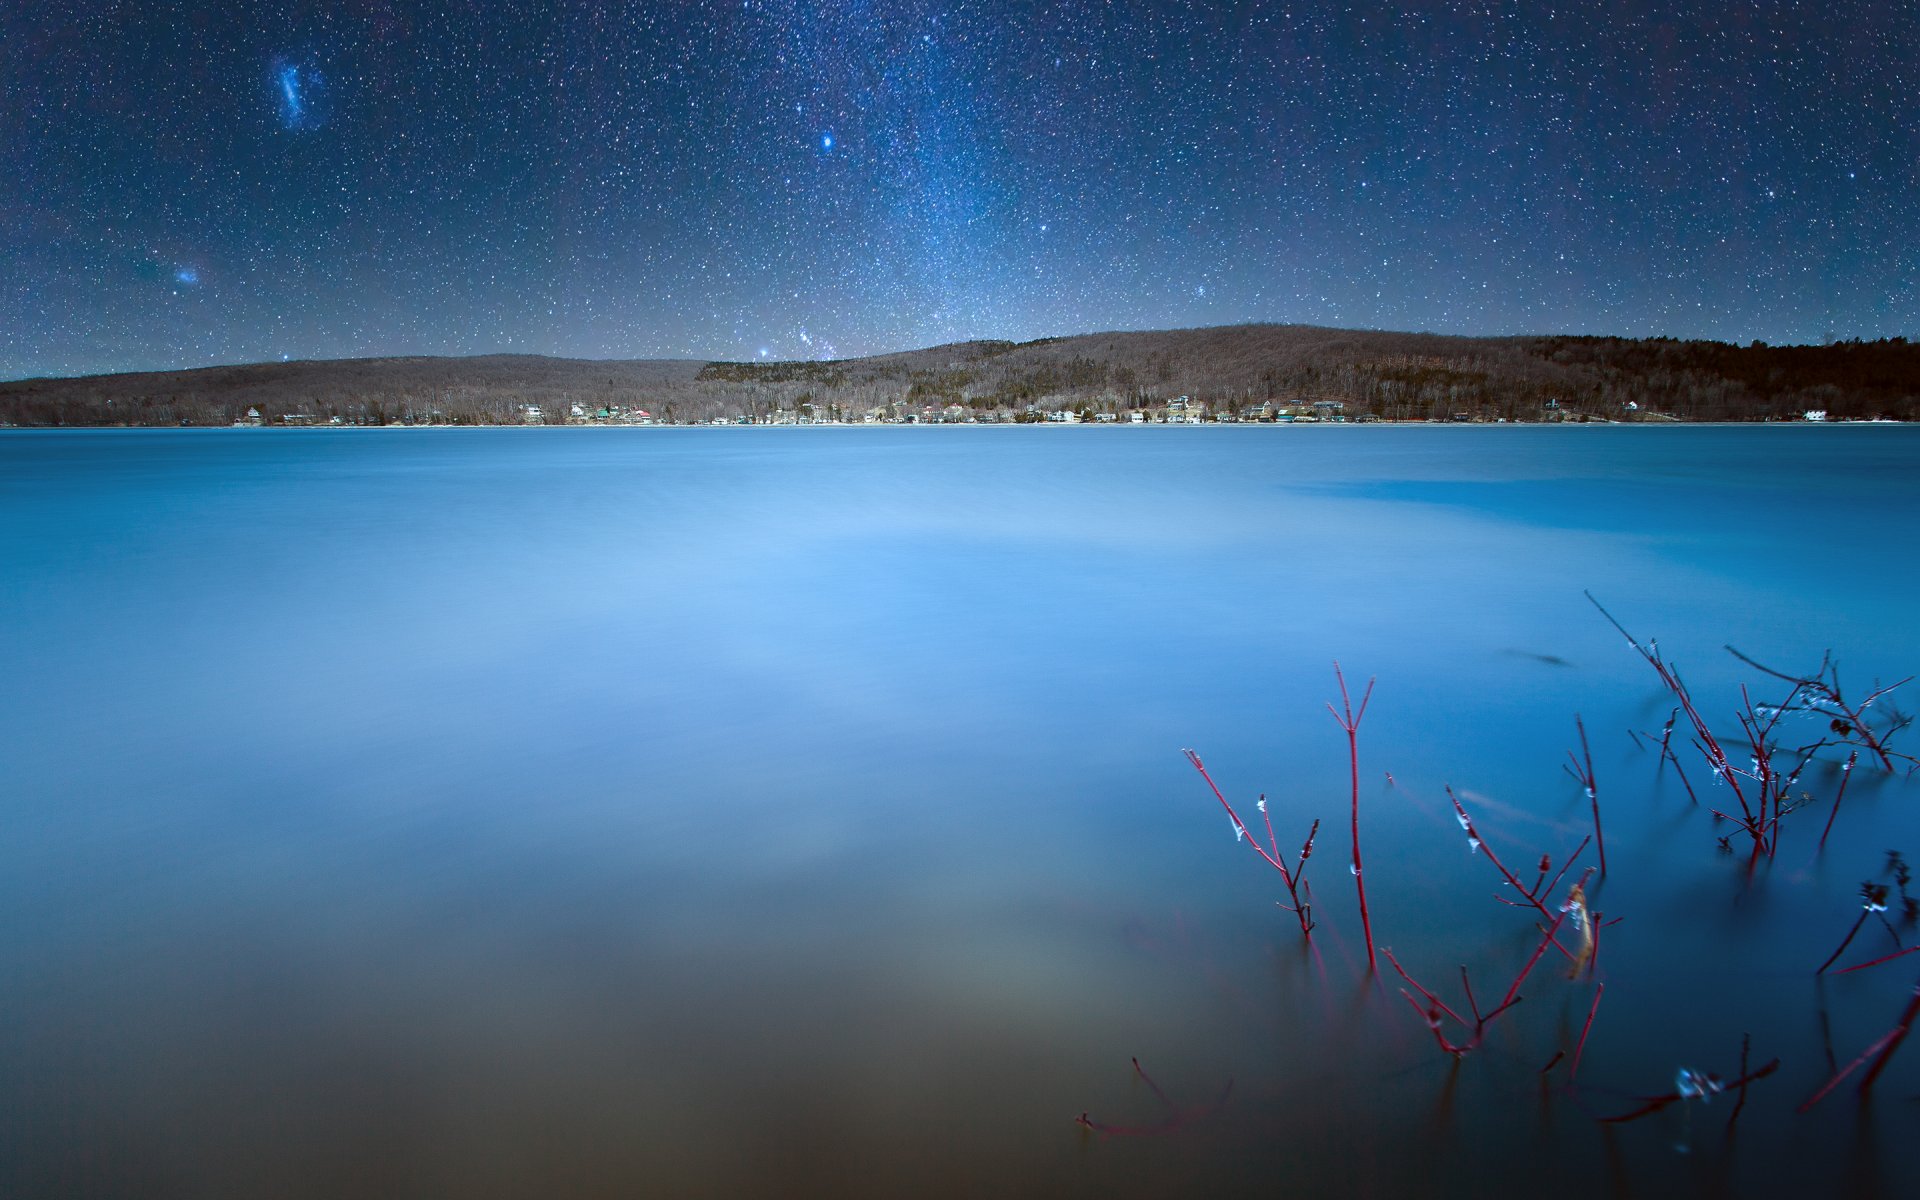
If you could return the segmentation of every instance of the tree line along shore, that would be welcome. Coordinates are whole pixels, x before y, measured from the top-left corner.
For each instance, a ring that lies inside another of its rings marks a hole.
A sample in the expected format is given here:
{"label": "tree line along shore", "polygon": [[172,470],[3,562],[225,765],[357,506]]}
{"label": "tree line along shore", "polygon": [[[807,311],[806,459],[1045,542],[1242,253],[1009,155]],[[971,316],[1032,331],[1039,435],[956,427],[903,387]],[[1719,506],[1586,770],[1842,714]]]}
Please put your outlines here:
{"label": "tree line along shore", "polygon": [[1049,422],[1110,423],[1315,420],[1444,422],[1910,420],[1920,417],[1920,346],[1901,338],[1801,346],[1571,336],[1482,338],[1260,325],[1174,331],[1091,334],[1026,342],[976,341],[866,358],[824,361],[583,360],[534,356],[418,357],[303,361],[0,383],[0,424],[24,427],[86,426],[950,423]]}

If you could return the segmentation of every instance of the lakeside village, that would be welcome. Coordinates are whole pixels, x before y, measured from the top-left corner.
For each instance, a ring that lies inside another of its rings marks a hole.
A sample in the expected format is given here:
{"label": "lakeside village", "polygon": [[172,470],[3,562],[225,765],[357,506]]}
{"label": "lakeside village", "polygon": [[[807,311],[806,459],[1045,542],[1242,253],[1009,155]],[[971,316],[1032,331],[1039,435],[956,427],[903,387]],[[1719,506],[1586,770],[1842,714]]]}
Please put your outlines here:
{"label": "lakeside village", "polygon": [[[1346,422],[1343,401],[1302,401],[1294,405],[1279,405],[1269,402],[1237,410],[1210,410],[1207,404],[1183,395],[1154,406],[1119,412],[1109,410],[1029,407],[1018,411],[973,407],[957,403],[939,407],[929,405],[913,406],[905,402],[878,405],[855,414],[830,406],[827,412],[816,412],[813,404],[803,403],[795,408],[777,408],[763,414],[713,418],[698,424],[712,425],[1039,424],[1182,424],[1250,422]],[[608,406],[593,411],[572,404],[569,423],[598,424],[660,424],[649,411]],[[549,419],[539,406],[527,405],[522,409],[524,424],[545,424]]]}
{"label": "lakeside village", "polygon": [[[608,405],[593,407],[563,401],[562,407],[525,404],[517,407],[520,425],[774,425],[981,424],[1184,424],[1252,422],[1347,422],[1343,401],[1303,401],[1290,405],[1268,402],[1236,410],[1210,409],[1207,403],[1182,395],[1158,405],[1121,412],[1091,409],[1044,409],[1033,406],[1018,412],[957,404],[914,407],[904,402],[878,405],[855,414],[831,405],[819,413],[811,403],[761,413],[682,422],[637,406]],[[292,425],[299,426],[340,426],[357,423],[339,415],[322,422],[303,412],[267,415],[250,406],[234,426]],[[416,425],[447,424],[444,413],[430,408],[424,415],[408,412],[395,423]],[[1362,422],[1375,420],[1368,414],[1353,419]]]}
{"label": "lakeside village", "polygon": [[[1344,401],[1323,399],[1213,406],[1183,394],[1149,406],[1121,411],[1088,407],[1050,409],[1034,406],[1019,410],[973,407],[957,403],[940,407],[899,402],[878,405],[857,413],[832,405],[821,412],[811,403],[759,413],[681,422],[638,406],[608,405],[592,407],[566,401],[559,405],[523,404],[516,409],[520,425],[610,425],[621,426],[690,425],[716,426],[1035,424],[1159,424],[1182,425],[1248,423],[1377,423],[1384,419],[1372,413],[1347,414]],[[320,422],[310,414],[295,412],[265,416],[257,406],[232,423],[237,427],[284,426],[340,426],[366,423],[337,415]],[[1618,418],[1595,417],[1568,409],[1549,399],[1541,415],[1540,422],[1614,423]],[[456,424],[435,408],[420,414],[411,410],[383,424],[424,426]],[[1507,418],[1462,412],[1446,417],[1428,417],[1414,423],[1509,423]],[[1666,422],[1678,419],[1664,414],[1642,411],[1636,402],[1624,405],[1630,420]],[[1826,410],[1807,410],[1799,420],[1822,424],[1829,420]]]}
{"label": "lakeside village", "polygon": [[[1348,416],[1343,400],[1301,400],[1291,403],[1264,402],[1236,407],[1212,407],[1183,394],[1152,406],[1126,410],[1029,407],[1019,411],[972,407],[960,404],[912,406],[903,402],[878,405],[855,414],[833,405],[819,413],[811,403],[761,413],[682,422],[637,406],[607,405],[595,408],[566,401],[560,406],[525,404],[516,409],[521,425],[651,426],[656,425],[809,425],[1106,424],[1375,423],[1383,419],[1369,412]],[[286,426],[339,426],[365,423],[336,415],[323,422],[298,411],[266,417],[256,406],[234,421],[235,427]],[[409,410],[398,419],[381,423],[417,426],[451,425],[445,414],[431,408],[421,415]],[[1614,422],[1563,409],[1555,401],[1547,401],[1542,422]],[[1449,418],[1427,418],[1417,423],[1509,423],[1506,418],[1457,412]],[[1631,401],[1625,407],[1634,420],[1662,422],[1677,418],[1642,411]],[[1799,420],[1814,423],[1828,422],[1826,410],[1807,410]]]}

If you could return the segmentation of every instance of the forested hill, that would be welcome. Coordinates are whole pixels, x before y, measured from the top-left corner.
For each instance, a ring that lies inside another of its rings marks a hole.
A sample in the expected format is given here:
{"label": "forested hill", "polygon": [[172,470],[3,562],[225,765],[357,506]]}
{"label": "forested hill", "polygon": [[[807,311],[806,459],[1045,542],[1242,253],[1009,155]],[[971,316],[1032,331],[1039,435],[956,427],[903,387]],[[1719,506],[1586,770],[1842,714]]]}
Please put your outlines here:
{"label": "forested hill", "polygon": [[1024,419],[1046,412],[1160,413],[1177,397],[1210,417],[1310,410],[1314,402],[1337,401],[1344,416],[1392,420],[1779,420],[1821,410],[1832,420],[1920,417],[1920,347],[1901,339],[1799,347],[1567,336],[1485,338],[1258,325],[1172,331],[1089,334],[1023,343],[978,341],[860,359],[794,362],[597,361],[521,356],[336,360],[0,383],[0,422],[15,425],[228,425],[257,412],[262,423],[569,423],[643,419],[680,423],[721,419]]}

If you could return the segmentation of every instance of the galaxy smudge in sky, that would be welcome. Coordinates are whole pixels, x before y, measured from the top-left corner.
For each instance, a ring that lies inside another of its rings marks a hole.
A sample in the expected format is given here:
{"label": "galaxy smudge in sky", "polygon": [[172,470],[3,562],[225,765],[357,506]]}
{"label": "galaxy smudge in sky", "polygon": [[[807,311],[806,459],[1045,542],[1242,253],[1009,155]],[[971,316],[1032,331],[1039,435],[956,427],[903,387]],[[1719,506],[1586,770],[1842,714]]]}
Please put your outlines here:
{"label": "galaxy smudge in sky", "polygon": [[1920,334],[1920,9],[1888,2],[1671,4],[969,3],[406,3],[393,0],[246,5],[237,19],[192,3],[54,3],[0,6],[0,377],[379,354],[529,352],[596,357],[789,358],[863,354],[961,339],[1267,321],[1472,333],[1585,332],[1796,341]]}

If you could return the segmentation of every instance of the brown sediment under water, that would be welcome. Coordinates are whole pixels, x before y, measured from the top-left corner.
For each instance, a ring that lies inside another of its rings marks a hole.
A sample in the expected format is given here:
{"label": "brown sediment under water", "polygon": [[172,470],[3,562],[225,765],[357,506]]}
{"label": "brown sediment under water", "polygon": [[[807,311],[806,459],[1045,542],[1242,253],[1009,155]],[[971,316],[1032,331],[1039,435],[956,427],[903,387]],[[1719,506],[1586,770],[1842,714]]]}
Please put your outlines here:
{"label": "brown sediment under water", "polygon": [[[1756,860],[1683,719],[1659,756],[1674,697],[1582,591],[1677,667],[1710,728],[1737,747],[1741,693],[1776,702],[1789,688],[1724,651],[1807,672],[1831,649],[1850,700],[1919,670],[1920,432],[1905,428],[1327,428],[180,431],[0,433],[0,1194],[25,1196],[1020,1195],[1909,1195],[1920,1047],[1894,1055],[1862,1101],[1863,1067],[1804,1115],[1795,1109],[1897,1024],[1920,958],[1840,971],[1912,943],[1887,851],[1920,857],[1916,785],[1861,756],[1824,849],[1819,845],[1849,747],[1816,751],[1791,788],[1775,846]],[[1354,691],[1378,680],[1358,731],[1359,815],[1373,940],[1452,1010],[1498,1006],[1594,848],[1535,910],[1468,843],[1445,788],[1524,886],[1594,830],[1575,715],[1589,743],[1609,866],[1583,889],[1603,928],[1590,975],[1550,948],[1464,1056],[1446,1054],[1386,958],[1370,977],[1351,873],[1349,747],[1330,713],[1338,658]],[[1313,819],[1313,939],[1180,750],[1195,747],[1241,818],[1291,864]],[[1779,1060],[1745,1092],[1690,1097],[1614,1125],[1692,1071],[1735,1079]],[[1814,975],[1862,912],[1863,881],[1891,889],[1833,969]],[[1830,714],[1790,714],[1778,737],[1786,750],[1833,734]],[[1876,702],[1875,721],[1920,704],[1911,686]]]}

